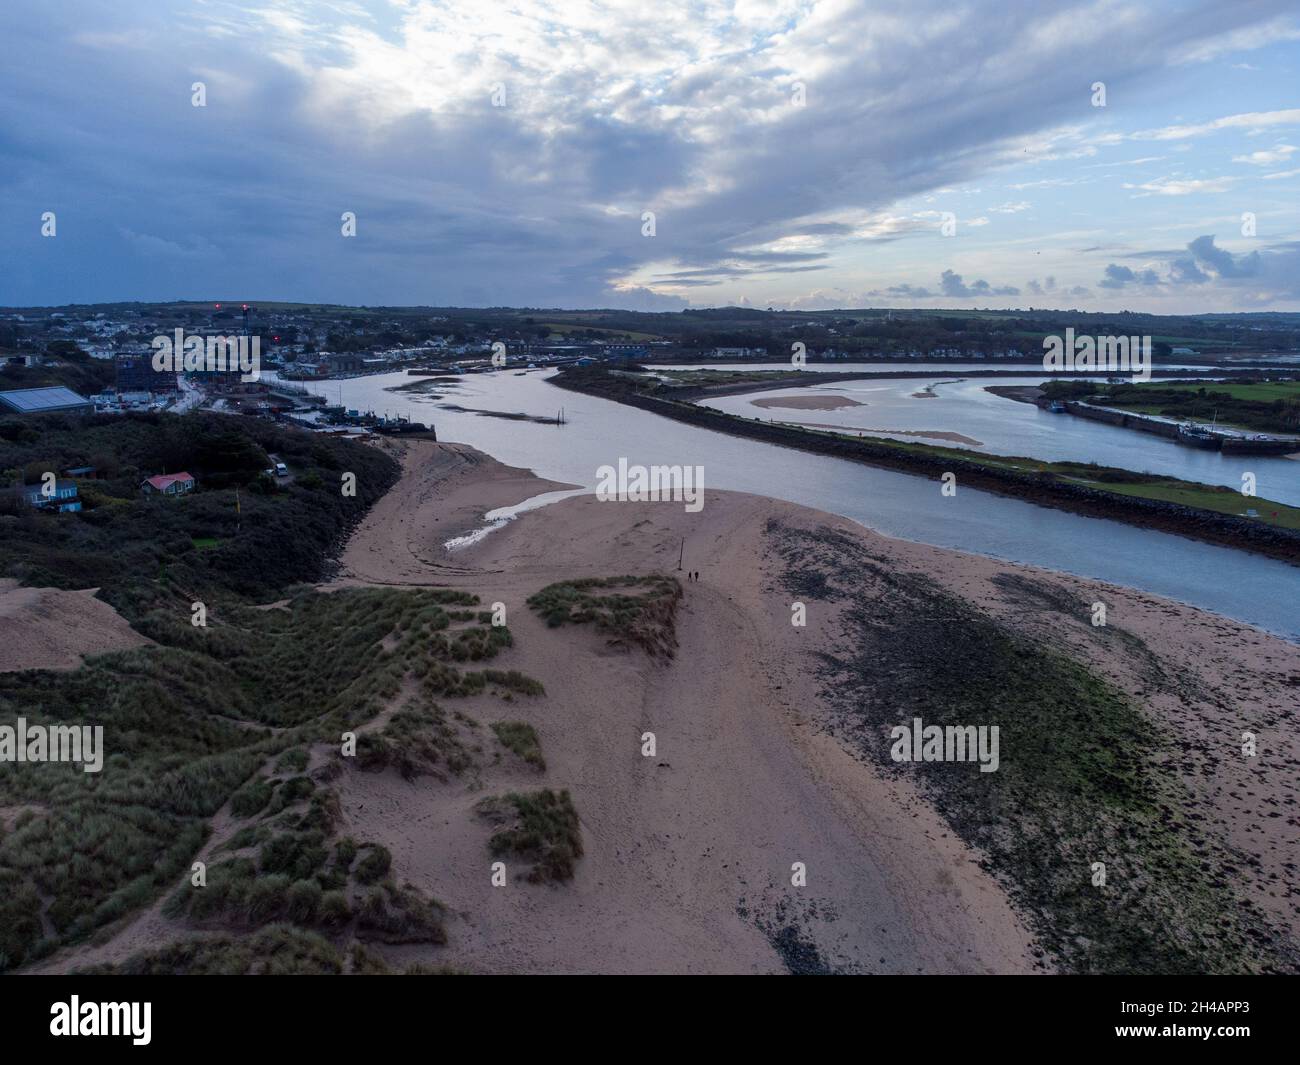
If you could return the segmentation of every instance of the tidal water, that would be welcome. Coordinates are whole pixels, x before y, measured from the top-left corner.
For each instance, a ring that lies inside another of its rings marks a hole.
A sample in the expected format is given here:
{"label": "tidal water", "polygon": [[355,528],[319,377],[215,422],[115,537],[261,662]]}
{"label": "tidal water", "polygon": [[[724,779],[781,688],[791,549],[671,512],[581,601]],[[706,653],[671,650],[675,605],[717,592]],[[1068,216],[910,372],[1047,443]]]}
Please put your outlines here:
{"label": "tidal water", "polygon": [[[1044,374],[1010,378],[962,378],[958,372],[896,379],[845,381],[823,386],[778,389],[707,399],[706,405],[736,415],[822,427],[963,448],[977,453],[1024,456],[1049,461],[1071,460],[1125,468],[1241,490],[1245,473],[1255,474],[1256,496],[1300,507],[1300,461],[1279,456],[1243,455],[1186,447],[1170,439],[1064,414],[1052,414],[1030,403],[1017,402],[986,391],[986,386],[1033,386],[1042,382]],[[845,398],[859,405],[817,410],[757,406],[752,401],[815,396]],[[935,431],[960,434],[965,441],[912,435]],[[1243,510],[1252,503],[1243,497]]]}
{"label": "tidal water", "polygon": [[[399,373],[318,383],[310,388],[350,408],[402,415],[435,425],[440,440],[465,442],[508,464],[531,469],[541,476],[594,490],[599,466],[628,463],[703,465],[706,487],[763,494],[842,515],[887,535],[1039,566],[1136,588],[1185,602],[1300,640],[1300,568],[1247,553],[1109,521],[1080,516],[961,487],[953,497],[942,497],[938,481],[734,437],[674,422],[640,410],[559,389],[546,381],[552,370],[465,375],[435,395],[387,390],[419,379]],[[1030,425],[1038,409],[986,394],[974,379],[947,400],[913,400],[918,405],[946,403],[977,440],[983,435],[1010,445],[1009,453],[1028,454],[1029,433],[1010,428],[996,438],[988,414],[956,414],[963,407],[996,409],[994,421]],[[1155,469],[1156,458],[1133,462],[1133,452],[1162,442],[1134,443],[1125,430],[1094,426],[1122,437],[1112,445],[1097,436],[1092,453],[1060,455]],[[554,417],[563,409],[565,425],[505,420],[440,408],[445,403],[500,412]],[[919,429],[949,428],[951,424],[937,410],[916,415]],[[903,402],[897,391],[918,389],[914,383],[897,385],[893,399],[866,409],[876,414]],[[821,421],[827,412],[769,412]],[[946,367],[918,383],[957,377]],[[1196,451],[1171,459],[1195,464]],[[1270,474],[1260,477],[1260,495],[1272,481]],[[887,382],[847,382],[868,389]],[[1068,431],[1044,425],[1043,434]],[[1055,422],[1077,419],[1043,414]]]}

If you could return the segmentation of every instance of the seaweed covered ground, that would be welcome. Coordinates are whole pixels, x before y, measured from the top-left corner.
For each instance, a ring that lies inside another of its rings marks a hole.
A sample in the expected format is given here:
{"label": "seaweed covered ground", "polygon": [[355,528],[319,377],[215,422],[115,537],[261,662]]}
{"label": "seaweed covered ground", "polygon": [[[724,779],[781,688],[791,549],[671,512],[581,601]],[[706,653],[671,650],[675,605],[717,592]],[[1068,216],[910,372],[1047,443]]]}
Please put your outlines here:
{"label": "seaweed covered ground", "polygon": [[[1300,970],[1296,945],[1235,887],[1238,856],[1207,828],[1168,755],[1176,742],[1146,710],[1061,645],[1026,636],[924,577],[886,564],[859,539],[829,528],[808,529],[773,521],[766,530],[785,567],[784,590],[803,601],[835,604],[844,627],[839,639],[818,651],[822,695],[832,714],[829,727],[871,764],[889,773],[913,774],[955,832],[975,848],[1029,918],[1041,942],[1063,970],[1088,973],[1270,972]],[[999,726],[1001,764],[991,773],[970,762],[894,762],[890,729],[917,719],[938,726]]]}

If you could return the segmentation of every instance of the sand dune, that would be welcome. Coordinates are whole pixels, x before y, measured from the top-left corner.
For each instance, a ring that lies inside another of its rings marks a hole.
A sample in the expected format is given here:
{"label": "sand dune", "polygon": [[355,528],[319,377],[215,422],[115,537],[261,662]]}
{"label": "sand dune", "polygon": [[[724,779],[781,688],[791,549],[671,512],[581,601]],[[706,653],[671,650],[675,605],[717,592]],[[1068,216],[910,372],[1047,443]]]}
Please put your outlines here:
{"label": "sand dune", "polygon": [[83,656],[133,648],[151,641],[134,631],[112,606],[95,598],[96,589],[68,591],[58,589],[21,587],[15,579],[0,579],[0,672],[30,669],[74,669],[81,665]]}

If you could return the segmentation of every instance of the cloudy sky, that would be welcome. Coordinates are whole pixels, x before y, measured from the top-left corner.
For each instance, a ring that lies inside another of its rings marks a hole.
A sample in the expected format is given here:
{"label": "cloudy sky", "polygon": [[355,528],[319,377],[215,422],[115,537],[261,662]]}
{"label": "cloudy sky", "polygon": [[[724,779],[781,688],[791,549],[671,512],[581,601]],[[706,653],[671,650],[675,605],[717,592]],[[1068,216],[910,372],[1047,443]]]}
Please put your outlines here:
{"label": "cloudy sky", "polygon": [[[1293,0],[1053,3],[1048,0],[699,0],[440,0],[230,3],[219,0],[8,0],[0,97],[0,303],[14,305],[161,298],[665,309],[736,304],[806,308],[884,306],[1132,308],[1160,312],[1300,309],[1300,11]],[[356,236],[341,235],[343,212],[356,214]],[[41,236],[43,213],[55,213],[56,236]],[[207,106],[193,106],[200,81]]]}

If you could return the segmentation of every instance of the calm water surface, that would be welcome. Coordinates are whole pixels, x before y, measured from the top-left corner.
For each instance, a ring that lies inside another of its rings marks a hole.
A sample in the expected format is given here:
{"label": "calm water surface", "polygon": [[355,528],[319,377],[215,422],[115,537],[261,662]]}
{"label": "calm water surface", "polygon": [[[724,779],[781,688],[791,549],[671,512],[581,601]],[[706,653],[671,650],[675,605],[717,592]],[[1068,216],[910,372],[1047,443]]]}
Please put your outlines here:
{"label": "calm water surface", "polygon": [[[386,390],[419,379],[398,373],[313,384],[311,389],[351,408],[408,416],[435,425],[441,440],[467,443],[508,464],[531,469],[541,476],[594,489],[597,467],[626,458],[630,463],[703,465],[706,486],[761,494],[839,514],[890,536],[1032,564],[1141,589],[1202,607],[1300,640],[1300,569],[1250,554],[1104,520],[1083,517],[960,487],[955,497],[942,497],[937,481],[738,438],[678,423],[623,405],[562,390],[546,382],[554,371],[532,371],[523,376],[509,370],[461,377],[437,396]],[[561,427],[441,410],[442,402],[494,411],[554,417],[563,407],[566,423]],[[1004,419],[1032,420],[1036,407],[987,396]],[[920,413],[918,428],[946,428],[938,414]],[[906,404],[895,390],[893,400],[878,399],[873,413]],[[988,422],[970,422],[971,436],[994,435]],[[1022,439],[1009,429],[1003,439],[1018,442],[1010,451],[1025,454]],[[1098,462],[1111,460],[1100,442],[1095,457]],[[976,385],[969,407],[984,406]],[[848,382],[867,389],[890,382]],[[941,400],[913,400],[916,405],[945,403]],[[1115,447],[1145,448],[1124,440]],[[1059,423],[1078,419],[1044,415]],[[936,379],[952,379],[947,366]],[[802,416],[829,412],[780,412]],[[1064,431],[1045,426],[1043,433]]]}

